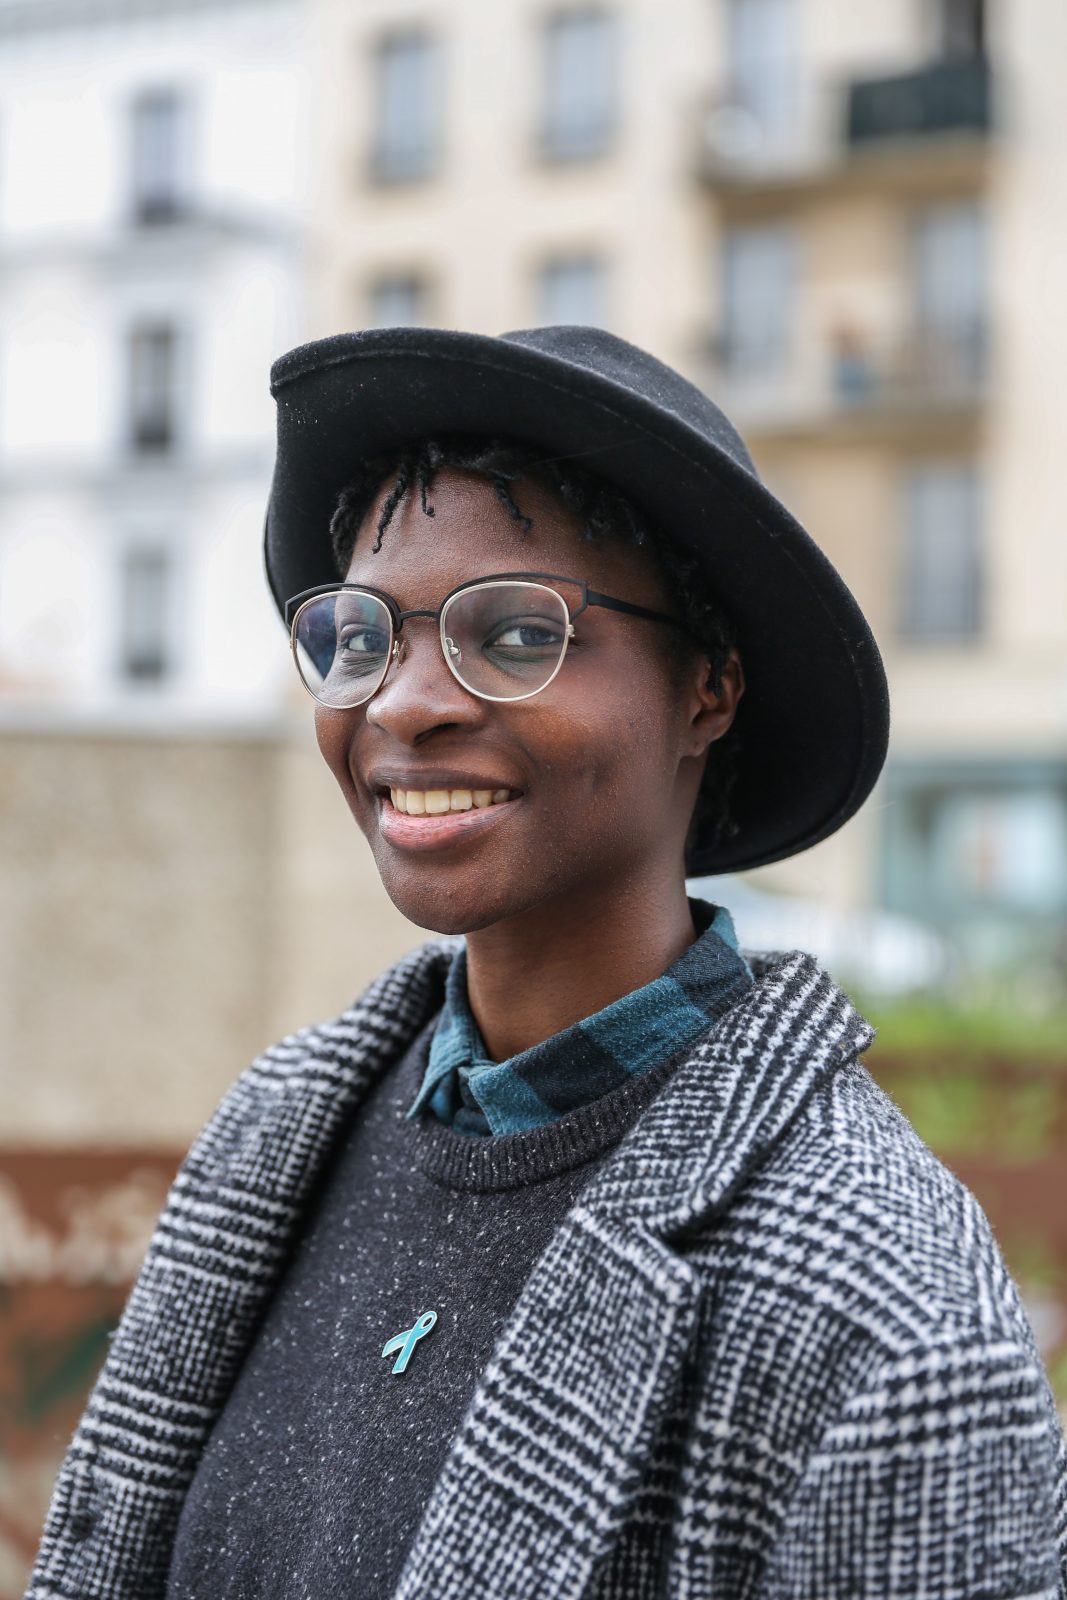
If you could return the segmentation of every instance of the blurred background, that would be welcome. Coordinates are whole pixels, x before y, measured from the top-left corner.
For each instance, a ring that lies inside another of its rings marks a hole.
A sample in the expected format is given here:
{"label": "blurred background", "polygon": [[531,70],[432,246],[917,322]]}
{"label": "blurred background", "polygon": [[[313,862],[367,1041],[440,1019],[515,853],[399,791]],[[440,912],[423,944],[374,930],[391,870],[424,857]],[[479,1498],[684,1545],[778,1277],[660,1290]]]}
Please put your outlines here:
{"label": "blurred background", "polygon": [[1054,1387],[1067,1407],[1067,542],[1062,500],[1067,388],[1066,6],[1052,0],[335,0],[0,0],[0,1398],[0,1600],[21,1595],[56,1469],[176,1166],[229,1083],[258,1050],[293,1029],[336,1013],[419,933],[394,912],[313,741],[312,716],[264,581],[259,539],[273,456],[269,362],[302,340],[365,325],[436,324],[494,333],[537,323],[599,323],[669,360],[719,401],[747,437],[762,474],[822,544],[868,615],[886,660],[894,716],[889,760],[865,808],[831,839],[791,860],[701,888],[733,911],[743,946],[811,950],[879,1029],[866,1063],[930,1145],[979,1195],[1025,1298]]}

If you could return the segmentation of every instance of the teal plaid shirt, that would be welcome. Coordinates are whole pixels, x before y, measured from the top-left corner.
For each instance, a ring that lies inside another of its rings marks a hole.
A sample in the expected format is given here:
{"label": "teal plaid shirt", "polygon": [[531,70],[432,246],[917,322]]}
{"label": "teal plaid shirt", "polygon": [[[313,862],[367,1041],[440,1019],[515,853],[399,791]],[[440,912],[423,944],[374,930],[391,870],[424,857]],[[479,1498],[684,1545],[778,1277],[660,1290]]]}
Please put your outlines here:
{"label": "teal plaid shirt", "polygon": [[662,975],[600,1011],[502,1063],[491,1061],[468,1003],[465,950],[459,953],[449,969],[443,1007],[433,1036],[423,1084],[406,1114],[411,1119],[426,1109],[457,1131],[480,1136],[505,1134],[539,1126],[600,1097],[682,1049],[723,1015],[754,981],[751,969],[740,955],[732,919],[727,909],[699,900],[689,900],[698,938]]}

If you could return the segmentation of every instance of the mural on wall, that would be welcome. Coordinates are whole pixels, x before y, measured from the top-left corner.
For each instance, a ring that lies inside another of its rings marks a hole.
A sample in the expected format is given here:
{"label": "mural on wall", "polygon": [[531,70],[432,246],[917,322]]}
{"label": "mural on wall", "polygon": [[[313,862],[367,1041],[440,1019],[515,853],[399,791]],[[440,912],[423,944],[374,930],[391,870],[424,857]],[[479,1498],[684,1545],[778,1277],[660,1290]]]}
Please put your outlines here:
{"label": "mural on wall", "polygon": [[48,1151],[0,1152],[0,1600],[20,1600],[35,1555],[54,1478],[136,1273],[181,1157],[160,1151]]}

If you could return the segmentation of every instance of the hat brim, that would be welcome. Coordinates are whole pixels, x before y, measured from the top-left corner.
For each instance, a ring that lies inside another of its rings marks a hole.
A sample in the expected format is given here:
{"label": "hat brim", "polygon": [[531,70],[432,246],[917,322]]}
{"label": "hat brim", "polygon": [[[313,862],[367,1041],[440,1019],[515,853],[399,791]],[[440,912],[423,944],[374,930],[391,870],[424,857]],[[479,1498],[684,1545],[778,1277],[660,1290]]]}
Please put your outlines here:
{"label": "hat brim", "polygon": [[741,829],[732,840],[695,839],[686,863],[691,876],[746,870],[789,857],[827,838],[861,807],[884,765],[889,735],[889,695],[880,653],[863,613],[837,571],[808,534],[761,482],[707,436],[647,394],[565,358],[504,339],[447,330],[387,329],[337,335],[293,350],[273,364],[271,388],[277,402],[277,455],[266,520],[264,550],[268,583],[281,615],[290,596],[336,577],[328,530],[338,491],[353,477],[358,462],[428,435],[451,433],[505,435],[572,459],[624,490],[655,528],[702,563],[711,592],[724,602],[736,624],[747,686],[735,716],[740,765],[730,804]]}

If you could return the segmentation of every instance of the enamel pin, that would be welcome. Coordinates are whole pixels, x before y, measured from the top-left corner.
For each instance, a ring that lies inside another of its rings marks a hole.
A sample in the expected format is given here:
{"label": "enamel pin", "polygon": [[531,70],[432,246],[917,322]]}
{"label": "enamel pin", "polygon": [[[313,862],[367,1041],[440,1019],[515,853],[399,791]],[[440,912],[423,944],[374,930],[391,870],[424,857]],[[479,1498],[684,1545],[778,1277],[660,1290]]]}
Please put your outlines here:
{"label": "enamel pin", "polygon": [[400,1352],[392,1368],[392,1373],[399,1373],[405,1370],[416,1343],[430,1331],[437,1321],[437,1312],[429,1311],[420,1316],[411,1328],[391,1338],[383,1347],[382,1356],[388,1355],[396,1351]]}

